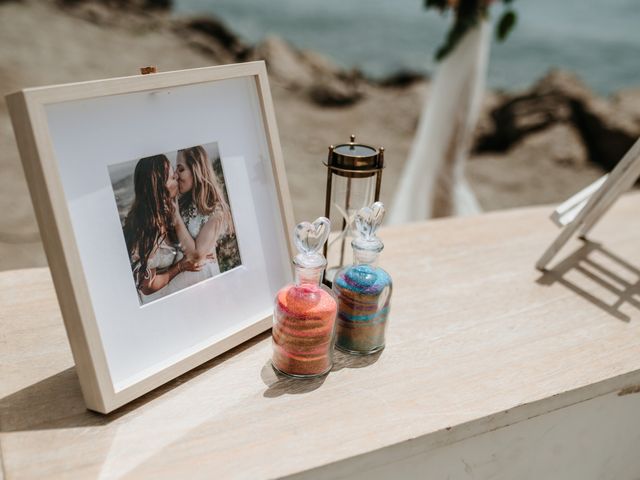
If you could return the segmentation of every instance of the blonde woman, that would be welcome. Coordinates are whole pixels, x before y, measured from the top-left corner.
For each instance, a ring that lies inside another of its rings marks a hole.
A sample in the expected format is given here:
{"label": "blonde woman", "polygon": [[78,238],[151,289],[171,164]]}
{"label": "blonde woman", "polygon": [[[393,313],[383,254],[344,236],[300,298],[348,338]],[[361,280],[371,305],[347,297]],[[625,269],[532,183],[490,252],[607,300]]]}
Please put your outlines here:
{"label": "blonde woman", "polygon": [[218,275],[220,271],[216,256],[216,245],[219,238],[226,233],[233,233],[233,223],[230,208],[222,192],[206,150],[201,145],[178,151],[176,172],[178,176],[179,199],[174,222],[177,235],[186,258],[195,265],[200,267],[200,271],[190,271],[179,274],[171,283],[175,290],[197,283],[202,280]]}

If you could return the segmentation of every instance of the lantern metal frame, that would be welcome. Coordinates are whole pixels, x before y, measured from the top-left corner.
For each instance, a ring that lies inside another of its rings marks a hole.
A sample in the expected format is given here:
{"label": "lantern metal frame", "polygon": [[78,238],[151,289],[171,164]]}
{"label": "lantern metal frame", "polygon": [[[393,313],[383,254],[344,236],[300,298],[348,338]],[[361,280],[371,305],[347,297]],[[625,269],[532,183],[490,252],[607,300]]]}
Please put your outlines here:
{"label": "lantern metal frame", "polygon": [[[373,202],[379,201],[384,163],[384,147],[377,148],[366,144],[356,143],[355,135],[351,135],[349,144],[330,145],[327,160],[323,163],[327,168],[327,179],[325,195],[325,217],[330,218],[332,196],[333,174],[347,178],[347,189],[345,197],[345,212],[349,211],[351,196],[351,180],[355,178],[366,178],[376,176]],[[373,150],[371,155],[347,155],[335,151],[341,147],[361,147]],[[347,234],[344,234],[340,248],[340,256],[339,267],[344,266],[344,259]],[[340,232],[352,227],[347,225],[347,219],[343,218],[343,222]],[[324,244],[324,254],[327,259],[329,240]],[[332,282],[327,279],[325,274],[324,283],[331,288]]]}

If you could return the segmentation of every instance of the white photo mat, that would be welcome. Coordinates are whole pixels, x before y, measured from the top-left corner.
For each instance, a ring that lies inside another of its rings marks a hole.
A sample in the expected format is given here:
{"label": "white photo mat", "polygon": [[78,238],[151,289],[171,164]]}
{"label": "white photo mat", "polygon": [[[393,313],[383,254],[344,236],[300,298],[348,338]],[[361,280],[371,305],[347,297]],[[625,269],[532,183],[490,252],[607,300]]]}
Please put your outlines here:
{"label": "white photo mat", "polygon": [[[63,247],[76,250],[93,314],[97,338],[87,339],[97,377],[102,377],[101,404],[88,398],[86,384],[83,389],[89,408],[107,412],[269,327],[273,298],[280,287],[291,280],[290,209],[287,186],[281,168],[281,156],[269,97],[265,99],[266,75],[262,61],[249,64],[169,73],[136,78],[151,85],[164,75],[174,75],[198,80],[184,84],[176,77],[176,85],[117,94],[90,96],[80,99],[47,103],[43,105],[51,148],[75,244]],[[185,289],[141,306],[139,302],[108,170],[109,165],[217,141],[242,261],[242,265]],[[64,316],[73,349],[75,329]],[[104,392],[105,378],[113,391]],[[57,253],[50,248],[47,252],[49,258]],[[234,75],[225,79],[224,69]],[[56,283],[59,297],[64,294]],[[83,356],[74,353],[77,362]]]}

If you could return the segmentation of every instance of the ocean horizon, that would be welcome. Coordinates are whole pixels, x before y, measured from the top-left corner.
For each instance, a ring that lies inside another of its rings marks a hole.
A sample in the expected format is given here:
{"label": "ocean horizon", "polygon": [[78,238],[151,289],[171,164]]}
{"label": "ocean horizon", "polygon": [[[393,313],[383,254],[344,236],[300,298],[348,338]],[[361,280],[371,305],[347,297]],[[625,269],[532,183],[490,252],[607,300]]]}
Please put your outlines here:
{"label": "ocean horizon", "polygon": [[[425,11],[422,0],[304,0],[174,0],[174,12],[179,15],[212,14],[222,19],[247,42],[256,43],[271,34],[278,35],[300,48],[318,51],[345,68],[358,68],[371,78],[382,78],[400,71],[413,71],[428,74],[435,70],[434,53],[445,35],[450,19],[434,11]],[[640,86],[640,63],[636,58],[640,42],[640,9],[637,0],[609,0],[605,2],[590,0],[566,0],[560,3],[549,0],[515,0],[514,6],[519,16],[518,24],[506,43],[492,43],[488,83],[491,88],[510,90],[526,88],[552,68],[563,68],[577,73],[589,87],[601,94],[609,94],[623,88]],[[502,8],[501,3],[492,7],[492,18],[497,17]]]}

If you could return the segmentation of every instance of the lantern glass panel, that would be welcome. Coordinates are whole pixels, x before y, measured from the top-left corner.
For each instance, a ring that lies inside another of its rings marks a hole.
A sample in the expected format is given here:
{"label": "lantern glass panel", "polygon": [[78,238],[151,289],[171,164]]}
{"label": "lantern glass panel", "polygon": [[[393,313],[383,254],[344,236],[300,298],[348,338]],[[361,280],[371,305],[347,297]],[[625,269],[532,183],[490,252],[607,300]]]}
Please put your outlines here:
{"label": "lantern glass panel", "polygon": [[332,228],[332,232],[329,239],[327,253],[328,267],[324,276],[328,281],[332,281],[335,274],[340,268],[352,261],[351,242],[353,238],[352,231],[353,222],[355,215],[360,208],[370,205],[374,200],[376,181],[376,175],[372,173],[365,177],[348,177],[333,173],[332,184],[330,217]]}

